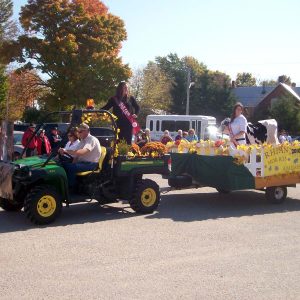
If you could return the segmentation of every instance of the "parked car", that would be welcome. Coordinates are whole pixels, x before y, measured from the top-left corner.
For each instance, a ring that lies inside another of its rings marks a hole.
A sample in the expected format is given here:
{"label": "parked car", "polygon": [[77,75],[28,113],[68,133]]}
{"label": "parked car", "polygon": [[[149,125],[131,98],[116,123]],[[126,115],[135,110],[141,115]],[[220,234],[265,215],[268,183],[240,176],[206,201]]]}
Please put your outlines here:
{"label": "parked car", "polygon": [[25,132],[29,126],[29,123],[16,123],[18,124],[14,124],[14,131],[23,132]]}
{"label": "parked car", "polygon": [[43,127],[44,131],[45,129],[46,134],[50,133],[51,129],[55,128],[56,127],[57,127],[59,134],[62,135],[66,132],[70,124],[71,123],[45,123]]}
{"label": "parked car", "polygon": [[14,131],[13,133],[14,137],[13,138],[14,148],[14,152],[13,156],[15,160],[16,159],[21,158],[21,154],[24,148],[21,142],[24,132],[22,131]]}

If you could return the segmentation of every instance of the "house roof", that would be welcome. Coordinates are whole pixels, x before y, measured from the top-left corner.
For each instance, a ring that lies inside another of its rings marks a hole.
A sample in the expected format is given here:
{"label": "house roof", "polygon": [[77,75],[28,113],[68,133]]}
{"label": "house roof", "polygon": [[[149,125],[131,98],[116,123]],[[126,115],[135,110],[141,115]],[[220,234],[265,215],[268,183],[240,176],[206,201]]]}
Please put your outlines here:
{"label": "house roof", "polygon": [[233,89],[232,91],[238,100],[240,102],[246,107],[255,107],[269,94],[278,87],[281,86],[294,96],[296,98],[300,101],[300,87],[297,87],[293,88],[288,85],[283,83],[279,83],[276,87],[272,86],[272,87],[268,86],[264,87],[262,86],[248,87],[238,87]]}
{"label": "house roof", "polygon": [[296,87],[292,88],[292,87],[286,84],[282,83],[279,84],[281,85],[290,93],[298,100],[300,101],[300,87]]}

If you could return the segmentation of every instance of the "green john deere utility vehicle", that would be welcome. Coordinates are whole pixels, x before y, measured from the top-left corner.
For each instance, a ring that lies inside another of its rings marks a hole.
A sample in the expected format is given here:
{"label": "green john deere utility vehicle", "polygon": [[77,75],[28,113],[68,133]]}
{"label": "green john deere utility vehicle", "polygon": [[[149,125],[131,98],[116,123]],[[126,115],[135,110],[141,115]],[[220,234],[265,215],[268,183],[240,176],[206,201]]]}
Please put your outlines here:
{"label": "green john deere utility vehicle", "polygon": [[[35,224],[47,224],[53,222],[60,214],[64,203],[67,207],[73,203],[89,201],[94,198],[101,204],[106,204],[124,200],[128,201],[132,209],[138,213],[151,213],[158,207],[160,200],[159,186],[152,180],[142,178],[143,174],[168,174],[168,155],[158,158],[140,157],[114,156],[116,144],[117,130],[114,118],[110,112],[102,110],[74,110],[70,112],[56,112],[51,114],[70,115],[70,128],[78,125],[83,121],[93,126],[104,121],[109,122],[114,134],[110,147],[102,147],[102,152],[97,169],[92,171],[77,173],[77,189],[76,194],[70,193],[68,189],[68,180],[60,158],[55,150],[48,156],[35,156],[17,160],[13,162],[0,161],[0,207],[7,211],[19,211],[23,208],[28,219]],[[35,129],[35,135],[43,127],[42,123]],[[62,139],[62,146],[66,141]]]}

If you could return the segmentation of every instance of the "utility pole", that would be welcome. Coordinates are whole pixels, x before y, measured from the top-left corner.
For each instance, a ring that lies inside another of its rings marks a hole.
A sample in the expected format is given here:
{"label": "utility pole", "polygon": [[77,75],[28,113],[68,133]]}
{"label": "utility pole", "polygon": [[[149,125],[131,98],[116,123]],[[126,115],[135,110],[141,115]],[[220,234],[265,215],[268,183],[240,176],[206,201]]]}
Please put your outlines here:
{"label": "utility pole", "polygon": [[189,115],[189,104],[190,92],[191,76],[191,72],[189,67],[187,70],[187,95],[186,110],[186,115]]}
{"label": "utility pole", "polygon": [[189,115],[189,111],[190,97],[190,88],[196,83],[192,82],[191,81],[191,70],[189,67],[187,70],[187,94],[186,111],[186,115]]}

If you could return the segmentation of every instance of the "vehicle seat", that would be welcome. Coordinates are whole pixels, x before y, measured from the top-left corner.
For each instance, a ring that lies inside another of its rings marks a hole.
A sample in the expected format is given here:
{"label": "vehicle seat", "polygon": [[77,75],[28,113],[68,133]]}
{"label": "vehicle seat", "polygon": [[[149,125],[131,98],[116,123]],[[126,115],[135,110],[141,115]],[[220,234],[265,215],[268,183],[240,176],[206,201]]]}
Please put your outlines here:
{"label": "vehicle seat", "polygon": [[86,176],[92,173],[100,173],[102,169],[103,163],[104,160],[106,155],[107,151],[105,147],[101,146],[101,154],[99,159],[98,168],[94,171],[88,171],[76,173],[77,176]]}

